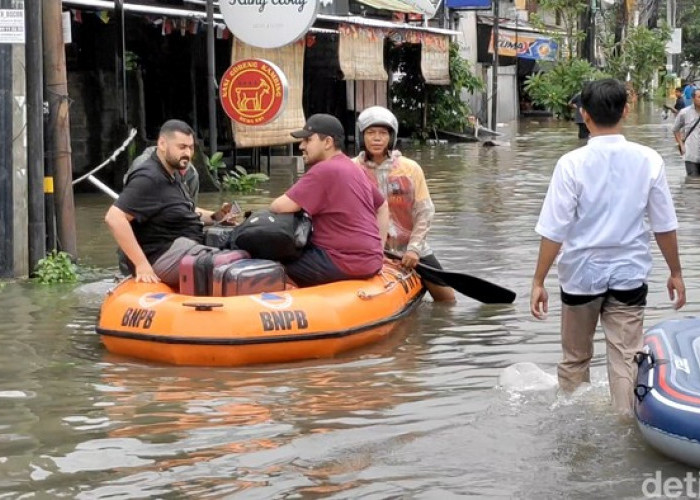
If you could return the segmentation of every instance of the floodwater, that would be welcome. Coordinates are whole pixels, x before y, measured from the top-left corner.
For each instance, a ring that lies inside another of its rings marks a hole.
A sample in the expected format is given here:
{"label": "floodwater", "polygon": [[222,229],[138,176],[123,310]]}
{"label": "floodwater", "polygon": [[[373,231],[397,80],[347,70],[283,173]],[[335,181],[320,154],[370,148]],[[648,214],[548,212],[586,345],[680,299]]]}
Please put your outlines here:
{"label": "floodwater", "polygon": [[[114,245],[101,220],[111,200],[101,195],[77,196],[80,257],[86,280],[79,285],[47,287],[24,282],[4,284],[0,296],[0,498],[426,498],[485,497],[508,498],[637,498],[681,490],[686,496],[699,495],[698,472],[655,453],[644,443],[633,423],[615,418],[609,407],[602,336],[597,337],[592,385],[570,399],[551,392],[499,388],[499,375],[513,363],[532,362],[552,375],[560,355],[558,331],[560,310],[555,276],[547,280],[552,300],[548,320],[536,322],[528,313],[529,288],[538,246],[534,225],[557,156],[577,146],[575,125],[542,119],[504,128],[507,144],[490,148],[473,143],[405,148],[425,169],[437,211],[431,238],[437,255],[447,269],[467,272],[514,289],[519,294],[515,305],[483,305],[461,295],[452,307],[426,301],[385,342],[328,360],[236,368],[171,367],[109,355],[94,332],[95,318],[109,277],[115,273]],[[627,137],[657,148],[667,161],[667,173],[681,223],[679,238],[690,302],[682,312],[673,312],[665,290],[666,270],[657,247],[646,324],[700,312],[697,289],[700,270],[700,190],[685,187],[683,168],[666,120],[649,104],[628,119]],[[268,192],[238,199],[247,207],[262,206],[289,186],[293,172],[274,171]],[[200,204],[214,206],[222,200],[218,194],[205,196]],[[684,482],[679,490],[664,490],[674,478]]]}

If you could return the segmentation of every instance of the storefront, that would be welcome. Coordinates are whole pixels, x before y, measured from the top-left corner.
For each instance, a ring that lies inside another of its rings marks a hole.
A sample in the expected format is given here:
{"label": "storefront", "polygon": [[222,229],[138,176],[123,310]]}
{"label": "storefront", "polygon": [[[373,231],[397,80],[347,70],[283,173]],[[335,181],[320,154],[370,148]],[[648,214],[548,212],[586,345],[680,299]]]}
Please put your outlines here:
{"label": "storefront", "polygon": [[[528,22],[499,19],[499,58],[497,112],[498,122],[508,122],[520,116],[536,113],[524,89],[524,84],[528,76],[545,68],[547,61],[552,61],[556,59],[559,48],[555,40],[539,32]],[[491,91],[493,55],[493,16],[471,11],[460,11],[458,17],[463,57],[473,64],[477,73],[481,75],[487,86],[483,99],[473,98],[472,107],[483,122],[490,121],[491,106],[486,104],[491,102]],[[553,33],[559,28],[550,26]],[[471,5],[475,0],[469,0]]]}
{"label": "storefront", "polygon": [[[321,14],[305,37],[280,49],[263,49],[249,46],[233,38],[218,13],[214,16],[216,76],[222,75],[232,60],[248,57],[266,58],[280,67],[288,79],[289,94],[285,110],[270,124],[256,127],[233,124],[219,108],[217,115],[217,136],[221,151],[289,144],[292,140],[288,132],[303,125],[305,116],[318,112],[328,112],[343,118],[350,136],[354,128],[355,112],[373,104],[388,105],[390,76],[386,69],[385,56],[388,44],[409,43],[421,45],[422,71],[427,83],[449,84],[449,38],[456,32],[409,23],[361,17]],[[141,141],[154,141],[161,123],[168,118],[180,118],[192,124],[200,141],[205,145],[209,134],[208,119],[206,27],[203,5],[187,2],[187,9],[165,7],[133,1],[125,3],[126,90],[128,123],[138,128]],[[118,120],[119,95],[115,50],[118,35],[112,0],[63,0],[64,6],[70,10],[72,42],[67,45],[69,83],[72,100],[71,115],[74,149],[74,168],[77,174],[104,159],[123,139],[115,134],[115,124]],[[417,16],[420,12],[415,0],[365,0],[369,2],[393,2],[407,15]]]}

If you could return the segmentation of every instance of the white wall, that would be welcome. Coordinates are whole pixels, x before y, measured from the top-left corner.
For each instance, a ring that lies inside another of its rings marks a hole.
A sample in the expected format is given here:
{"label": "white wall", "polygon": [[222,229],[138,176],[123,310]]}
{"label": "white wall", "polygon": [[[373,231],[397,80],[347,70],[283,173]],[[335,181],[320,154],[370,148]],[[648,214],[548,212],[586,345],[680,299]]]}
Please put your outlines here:
{"label": "white wall", "polygon": [[[477,28],[476,11],[458,11],[459,23],[458,30],[460,34],[456,37],[459,45],[461,57],[469,63],[473,73],[476,75],[482,75],[482,66],[477,63]],[[461,97],[464,102],[467,102],[473,114],[477,116],[482,114],[483,93],[472,94],[463,89]]]}
{"label": "white wall", "polygon": [[[488,116],[488,123],[482,124],[489,127],[491,108],[490,100],[491,90],[491,68],[477,63],[477,26],[476,11],[458,11],[459,21],[457,40],[460,46],[460,55],[470,63],[473,73],[477,75],[485,74],[487,99],[484,99],[484,93],[477,93],[473,95],[463,91],[462,99],[469,104],[473,114],[482,117]],[[498,122],[508,122],[516,119],[518,114],[517,85],[515,66],[499,67],[498,94],[498,107],[497,114]],[[485,105],[487,110],[482,109]]]}
{"label": "white wall", "polygon": [[[499,66],[498,70],[497,109],[497,123],[506,123],[516,119],[518,115],[517,85],[516,66]],[[490,66],[487,71],[488,119],[488,124],[484,124],[490,127],[491,121],[491,95],[492,69]]]}

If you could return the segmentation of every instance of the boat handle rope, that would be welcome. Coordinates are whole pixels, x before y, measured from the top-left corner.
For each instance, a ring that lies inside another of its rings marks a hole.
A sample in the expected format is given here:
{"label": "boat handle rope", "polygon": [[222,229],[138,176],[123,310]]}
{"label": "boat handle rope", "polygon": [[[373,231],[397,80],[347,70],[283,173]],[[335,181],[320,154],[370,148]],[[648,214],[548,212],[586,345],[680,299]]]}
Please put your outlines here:
{"label": "boat handle rope", "polygon": [[651,391],[652,387],[644,384],[637,384],[637,385],[634,390],[635,397],[637,398],[639,402],[642,402],[646,395]]}
{"label": "boat handle rope", "polygon": [[129,275],[120,279],[119,280],[117,276],[115,276],[115,280],[116,282],[114,286],[109,288],[105,295],[109,296],[112,295],[117,288],[126,281],[133,277]]}
{"label": "boat handle rope", "polygon": [[[669,359],[656,359],[651,352],[639,351],[634,355],[634,360],[640,369],[643,362],[648,359],[649,360],[648,365],[644,368],[644,372],[648,372],[652,368],[661,365],[669,363]],[[653,386],[639,383],[634,387],[634,394],[640,403],[653,388]]]}
{"label": "boat handle rope", "polygon": [[360,299],[367,300],[371,299],[378,296],[382,295],[392,290],[398,284],[398,280],[406,279],[406,276],[400,273],[395,273],[394,276],[398,279],[394,281],[390,281],[386,276],[384,271],[380,271],[379,275],[382,279],[384,281],[383,290],[379,292],[373,293],[369,293],[362,289],[358,290],[357,295]]}
{"label": "boat handle rope", "polygon": [[181,305],[184,307],[190,307],[195,309],[195,311],[211,311],[215,308],[223,307],[223,303],[213,303],[199,302],[195,303],[191,302],[186,302]]}

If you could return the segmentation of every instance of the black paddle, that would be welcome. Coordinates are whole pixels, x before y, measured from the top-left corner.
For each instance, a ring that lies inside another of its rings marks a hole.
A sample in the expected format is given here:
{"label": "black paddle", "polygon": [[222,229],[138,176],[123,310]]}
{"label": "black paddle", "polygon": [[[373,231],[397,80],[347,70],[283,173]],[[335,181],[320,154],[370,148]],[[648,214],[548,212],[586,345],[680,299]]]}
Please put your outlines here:
{"label": "black paddle", "polygon": [[[441,285],[445,285],[454,289],[460,293],[483,303],[490,304],[513,303],[516,297],[516,293],[491,282],[470,275],[438,269],[419,262],[416,267],[417,273],[425,280]],[[401,256],[397,254],[385,250],[384,254],[393,259],[401,260]]]}

